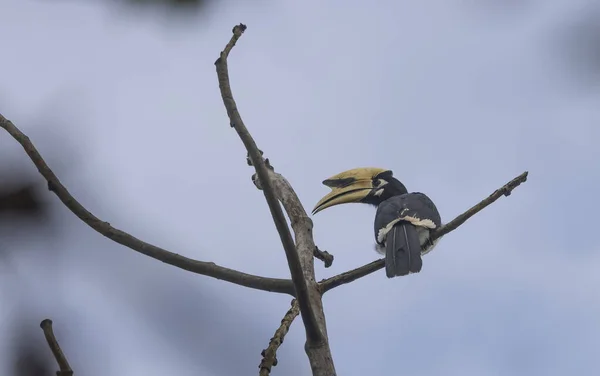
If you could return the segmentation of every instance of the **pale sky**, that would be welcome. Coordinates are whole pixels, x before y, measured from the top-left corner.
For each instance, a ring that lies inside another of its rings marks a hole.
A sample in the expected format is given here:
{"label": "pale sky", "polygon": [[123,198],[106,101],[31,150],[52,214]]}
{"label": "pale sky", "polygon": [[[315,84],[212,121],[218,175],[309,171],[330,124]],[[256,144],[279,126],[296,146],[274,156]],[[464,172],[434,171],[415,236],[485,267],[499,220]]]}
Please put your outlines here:
{"label": "pale sky", "polygon": [[[590,9],[591,1],[527,1],[508,8],[491,1],[478,4],[456,1],[290,1],[224,2],[213,7],[206,16],[178,21],[150,13],[139,15],[102,2],[4,0],[0,28],[3,43],[0,112],[27,133],[73,195],[94,214],[132,235],[186,256],[265,276],[288,277],[287,263],[262,193],[251,184],[245,149],[230,126],[219,94],[214,62],[238,22],[249,27],[229,58],[232,88],[245,124],[276,169],[289,179],[308,210],[329,190],[320,181],[348,168],[374,166],[391,169],[409,190],[426,192],[435,202],[445,223],[527,169],[529,181],[444,238],[425,259],[421,274],[389,280],[382,271],[326,294],[324,301],[333,356],[339,375],[541,375],[595,375],[599,373],[600,323],[600,249],[594,217],[600,187],[599,150],[595,147],[600,134],[599,81],[575,81],[553,41],[574,18]],[[1,273],[1,333],[8,339],[8,322],[26,306],[32,330],[44,345],[39,323],[45,317],[54,319],[56,333],[77,375],[257,375],[261,354],[290,304],[287,296],[248,289],[184,271],[137,254],[100,236],[67,211],[54,196],[44,193],[55,208],[52,242],[45,234],[20,233],[22,252],[13,255],[11,272]],[[314,217],[316,243],[336,256],[329,270],[317,263],[317,279],[323,279],[374,260],[372,225],[374,209],[359,204],[331,208]],[[303,350],[304,331],[298,318],[281,348],[273,375],[300,376],[311,372]],[[35,168],[15,141],[0,131],[2,169],[21,169],[37,179]],[[30,250],[60,249],[59,258],[42,257]]]}

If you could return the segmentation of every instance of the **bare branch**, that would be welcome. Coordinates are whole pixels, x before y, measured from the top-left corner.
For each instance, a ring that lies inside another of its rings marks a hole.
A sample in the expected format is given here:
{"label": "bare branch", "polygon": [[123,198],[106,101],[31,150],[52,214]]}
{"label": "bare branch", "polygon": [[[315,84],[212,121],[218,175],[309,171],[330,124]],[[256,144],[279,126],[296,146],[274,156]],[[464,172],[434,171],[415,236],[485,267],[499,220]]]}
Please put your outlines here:
{"label": "bare branch", "polygon": [[274,335],[269,342],[268,348],[263,350],[261,354],[263,358],[259,366],[259,376],[269,376],[272,367],[276,366],[278,362],[276,356],[276,352],[283,342],[286,335],[293,321],[298,315],[300,310],[299,309],[298,301],[294,298],[291,303],[291,308],[286,313],[281,321],[280,327],[275,331]]}
{"label": "bare branch", "polygon": [[247,150],[252,164],[256,171],[266,200],[286,254],[292,280],[294,284],[302,318],[306,329],[308,341],[314,343],[324,343],[324,336],[319,327],[313,305],[309,297],[308,289],[299,255],[282,210],[274,190],[269,174],[271,170],[267,168],[260,152],[254,140],[245,126],[242,119],[233,96],[230,84],[227,61],[227,57],[231,49],[246,29],[246,25],[240,24],[233,28],[233,35],[215,63],[221,94],[231,125],[235,129]]}
{"label": "bare branch", "polygon": [[[526,171],[495,191],[491,195],[460,215],[450,222],[442,226],[431,234],[430,241],[433,241],[455,230],[473,216],[503,196],[509,196],[514,189],[527,180],[528,172]],[[322,293],[324,293],[334,288],[354,281],[381,269],[386,265],[384,259],[380,259],[360,267],[340,274],[323,280],[319,283]]]}
{"label": "bare branch", "polygon": [[11,122],[0,114],[0,127],[4,128],[24,149],[40,173],[47,180],[49,190],[55,193],[67,208],[89,226],[102,235],[116,242],[142,254],[176,267],[195,273],[204,275],[247,287],[266,291],[289,294],[295,296],[294,287],[291,280],[285,279],[268,278],[244,273],[217,265],[211,262],[204,262],[188,258],[166,250],[138,239],[127,233],[111,226],[108,222],[104,222],[95,216],[84,207],[70,194],[44,160],[28,137],[24,134]]}
{"label": "bare branch", "polygon": [[40,326],[43,330],[45,337],[52,352],[57,362],[60,370],[56,372],[57,376],[72,376],[73,372],[63,352],[60,347],[56,338],[53,331],[52,325],[52,321],[49,319],[44,319],[40,324]]}

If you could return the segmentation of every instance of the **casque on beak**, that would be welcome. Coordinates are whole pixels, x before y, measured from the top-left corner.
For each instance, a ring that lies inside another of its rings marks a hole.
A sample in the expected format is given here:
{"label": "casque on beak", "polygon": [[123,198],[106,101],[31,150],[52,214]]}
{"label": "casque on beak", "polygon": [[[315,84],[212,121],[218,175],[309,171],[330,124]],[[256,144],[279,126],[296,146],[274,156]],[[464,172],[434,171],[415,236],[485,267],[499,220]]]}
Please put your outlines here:
{"label": "casque on beak", "polygon": [[316,205],[312,212],[313,215],[326,208],[345,203],[357,203],[366,198],[374,188],[373,179],[380,174],[389,170],[378,168],[356,168],[342,172],[323,181],[323,184],[331,188],[331,192],[323,197]]}

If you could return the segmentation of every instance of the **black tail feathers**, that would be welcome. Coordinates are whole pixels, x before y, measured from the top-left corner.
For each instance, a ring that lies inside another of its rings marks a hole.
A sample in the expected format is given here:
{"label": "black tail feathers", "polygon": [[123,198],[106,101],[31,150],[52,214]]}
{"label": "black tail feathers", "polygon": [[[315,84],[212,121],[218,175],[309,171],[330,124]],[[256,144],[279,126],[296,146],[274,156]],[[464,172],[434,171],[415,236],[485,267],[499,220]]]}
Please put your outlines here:
{"label": "black tail feathers", "polygon": [[421,248],[419,238],[416,227],[408,222],[402,221],[397,223],[387,235],[386,242],[386,254],[385,258],[386,274],[389,279],[397,276],[403,276],[412,273],[419,273],[422,267]]}

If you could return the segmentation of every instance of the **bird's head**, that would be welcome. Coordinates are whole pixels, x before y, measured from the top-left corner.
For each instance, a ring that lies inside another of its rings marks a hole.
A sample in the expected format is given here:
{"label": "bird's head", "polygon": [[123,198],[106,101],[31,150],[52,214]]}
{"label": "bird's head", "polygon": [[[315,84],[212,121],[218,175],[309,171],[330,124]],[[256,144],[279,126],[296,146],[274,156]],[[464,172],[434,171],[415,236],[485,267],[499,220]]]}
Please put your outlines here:
{"label": "bird's head", "polygon": [[407,190],[403,184],[393,177],[393,171],[379,168],[357,168],[342,172],[323,181],[323,184],[331,188],[331,192],[323,197],[316,205],[312,212],[313,215],[322,210],[336,205],[348,203],[362,203],[374,205],[376,206],[390,197],[407,193]]}

